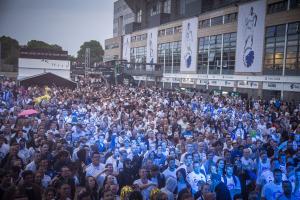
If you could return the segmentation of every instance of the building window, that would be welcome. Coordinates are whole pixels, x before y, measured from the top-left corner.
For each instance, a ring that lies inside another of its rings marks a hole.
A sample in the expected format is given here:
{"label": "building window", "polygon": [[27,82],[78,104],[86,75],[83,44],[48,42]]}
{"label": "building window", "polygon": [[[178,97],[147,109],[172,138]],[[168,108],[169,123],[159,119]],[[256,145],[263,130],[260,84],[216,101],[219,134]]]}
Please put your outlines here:
{"label": "building window", "polygon": [[[111,49],[119,48],[119,44],[115,43],[116,44],[111,44],[105,45],[105,48],[106,50]],[[62,56],[64,55],[59,55]]]}
{"label": "building window", "polygon": [[180,8],[179,12],[181,16],[185,15],[186,14],[185,9],[186,11],[186,0],[180,0],[179,4],[180,2],[179,10]]}
{"label": "building window", "polygon": [[223,51],[222,70],[222,74],[233,74],[234,72],[235,61],[236,47],[236,42],[237,34],[235,33],[228,33],[223,35]]}
{"label": "building window", "polygon": [[[219,74],[222,66],[222,74],[233,74],[234,72],[235,63],[236,43],[237,34],[235,33],[229,33],[217,35],[208,36],[199,38],[198,45],[198,73],[202,74],[206,74],[209,66],[209,74]],[[223,47],[222,44],[222,36],[223,38]],[[223,56],[222,54],[223,51]]]}
{"label": "building window", "polygon": [[198,73],[202,74],[206,74],[207,72],[208,63],[208,59],[209,41],[209,36],[205,37],[199,38],[198,51]]}
{"label": "building window", "polygon": [[288,75],[299,75],[300,73],[300,27],[300,22],[294,22],[296,23],[292,23],[288,24],[287,40],[286,55],[285,74]]}
{"label": "building window", "polygon": [[167,30],[163,29],[158,31],[158,36],[161,37],[159,36],[164,36],[165,35],[165,31]]}
{"label": "building window", "polygon": [[207,20],[203,20],[199,21],[199,28],[203,28],[210,27],[210,19],[205,19]]}
{"label": "building window", "polygon": [[223,16],[219,16],[219,17],[212,18],[211,21],[211,26],[214,26],[223,24]]}
{"label": "building window", "polygon": [[165,72],[167,73],[171,73],[172,57],[171,53],[170,43],[163,43],[158,45],[158,63],[160,63],[163,68],[165,63]]}
{"label": "building window", "polygon": [[153,4],[151,9],[150,12],[150,16],[152,16],[156,15],[160,13],[160,2],[157,2]]}
{"label": "building window", "polygon": [[138,11],[136,17],[137,15],[136,20],[139,24],[140,23],[142,22],[142,10],[140,10]]}
{"label": "building window", "polygon": [[181,41],[175,41],[177,42],[172,42],[173,46],[172,44],[173,52],[173,67],[174,73],[176,73],[180,72],[180,68],[181,56]]}
{"label": "building window", "polygon": [[281,75],[282,73],[283,67],[285,39],[285,32],[286,26],[284,23],[283,25],[279,25],[275,26],[267,27],[265,37],[265,50],[264,69],[264,73],[266,74],[277,75]]}
{"label": "building window", "polygon": [[210,36],[210,46],[208,58],[209,66],[209,73],[212,74],[219,74],[220,72],[221,62],[221,58],[222,40],[222,35],[213,35],[215,36]]}
{"label": "building window", "polygon": [[141,41],[141,35],[137,35],[136,37],[136,41]]}
{"label": "building window", "polygon": [[224,16],[224,23],[228,23],[235,22],[237,19],[237,13],[231,13]]}
{"label": "building window", "polygon": [[183,32],[182,31],[182,26],[176,26],[178,27],[174,27],[174,34],[179,33]]}
{"label": "building window", "polygon": [[131,36],[131,42],[137,41],[136,40],[136,36]]}
{"label": "building window", "polygon": [[171,0],[165,0],[164,4],[164,8],[163,9],[164,13],[171,13]]}
{"label": "building window", "polygon": [[162,65],[163,67],[165,63],[165,72],[168,73],[172,73],[172,53],[173,55],[173,73],[176,73],[180,71],[181,45],[181,41],[175,41],[177,42],[163,43],[158,45],[158,63]]}
{"label": "building window", "polygon": [[296,8],[300,8],[300,0],[290,0],[290,8],[292,9]]}
{"label": "building window", "polygon": [[146,40],[147,38],[147,34],[142,34],[141,36],[141,40]]}
{"label": "building window", "polygon": [[130,61],[134,63],[145,63],[146,61],[146,47],[145,46],[141,47],[131,48],[130,57]]}
{"label": "building window", "polygon": [[288,2],[288,0],[283,0],[285,1],[282,1],[274,3],[268,5],[267,13],[270,14],[278,12],[285,11],[287,10]]}
{"label": "building window", "polygon": [[173,27],[171,28],[167,28],[166,31],[166,35],[173,35]]}

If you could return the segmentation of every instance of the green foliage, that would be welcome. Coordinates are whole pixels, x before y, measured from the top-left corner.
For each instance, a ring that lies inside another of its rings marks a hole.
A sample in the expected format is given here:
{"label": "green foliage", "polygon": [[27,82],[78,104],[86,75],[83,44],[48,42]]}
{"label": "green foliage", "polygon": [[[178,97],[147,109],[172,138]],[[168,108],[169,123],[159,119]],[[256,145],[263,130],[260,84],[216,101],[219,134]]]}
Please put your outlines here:
{"label": "green foliage", "polygon": [[80,50],[77,53],[77,58],[82,62],[84,62],[85,58],[85,54],[86,48],[90,48],[90,63],[92,66],[95,62],[99,62],[103,61],[104,50],[99,42],[95,40],[90,40],[92,41],[85,42],[80,46]]}
{"label": "green foliage", "polygon": [[68,59],[72,62],[76,61],[77,59],[77,58],[71,55],[68,55]]}
{"label": "green foliage", "polygon": [[1,38],[0,36],[1,48],[1,53],[2,63],[15,66],[15,68],[18,64],[19,50],[19,45],[18,41],[9,37],[3,36]]}
{"label": "green foliage", "polygon": [[51,45],[45,42],[36,40],[32,40],[27,43],[27,47],[30,49],[41,49],[56,50],[62,50],[62,47],[56,44]]}

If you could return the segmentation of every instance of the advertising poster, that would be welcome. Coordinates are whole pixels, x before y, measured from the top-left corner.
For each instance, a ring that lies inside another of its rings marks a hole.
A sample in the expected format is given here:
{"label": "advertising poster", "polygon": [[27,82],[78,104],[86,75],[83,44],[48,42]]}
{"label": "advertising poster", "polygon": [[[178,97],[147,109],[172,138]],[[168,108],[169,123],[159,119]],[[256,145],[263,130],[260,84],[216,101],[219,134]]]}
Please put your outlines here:
{"label": "advertising poster", "polygon": [[261,72],[262,70],[263,57],[264,41],[265,21],[266,9],[266,0],[261,0],[250,3],[244,4],[239,7],[237,37],[236,61],[235,72]]}

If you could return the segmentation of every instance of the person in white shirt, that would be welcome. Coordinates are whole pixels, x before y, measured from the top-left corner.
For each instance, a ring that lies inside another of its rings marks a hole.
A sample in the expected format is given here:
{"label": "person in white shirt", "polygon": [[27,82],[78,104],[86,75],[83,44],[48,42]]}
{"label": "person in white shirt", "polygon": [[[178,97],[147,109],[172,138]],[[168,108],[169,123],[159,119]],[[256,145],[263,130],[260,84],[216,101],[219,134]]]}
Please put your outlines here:
{"label": "person in white shirt", "polygon": [[241,192],[241,186],[239,178],[237,176],[233,175],[233,165],[226,165],[226,175],[222,177],[221,178],[222,182],[225,183],[225,184],[230,192],[232,198],[232,200],[235,194],[240,194]]}
{"label": "person in white shirt", "polygon": [[242,164],[243,168],[243,169],[248,170],[253,170],[254,168],[254,161],[250,158],[251,152],[252,151],[248,148],[245,148],[243,151],[243,157],[241,159]]}
{"label": "person in white shirt", "polygon": [[100,163],[100,154],[97,152],[93,152],[92,157],[92,162],[91,164],[87,166],[86,171],[86,176],[92,176],[96,179],[98,184],[100,185],[101,181],[100,175],[105,172],[105,169],[104,164]]}
{"label": "person in white shirt", "polygon": [[190,184],[192,189],[192,193],[195,194],[198,190],[198,185],[199,181],[202,182],[206,183],[207,181],[205,174],[201,168],[201,167],[200,163],[196,161],[196,162],[193,163],[193,166],[194,170],[192,172],[188,174],[187,179],[188,183]]}
{"label": "person in white shirt", "polygon": [[164,175],[166,180],[170,177],[176,178],[176,169],[175,158],[173,157],[169,157],[168,160],[168,168],[163,171],[163,175]]}
{"label": "person in white shirt", "polygon": [[[258,178],[257,180],[257,184],[262,186],[267,183],[275,181],[274,180],[273,172],[276,169],[280,169],[280,164],[278,159],[272,159],[271,162],[271,169],[268,169],[264,170]],[[287,178],[285,174],[282,174],[282,178],[283,180],[287,180]]]}
{"label": "person in white shirt", "polygon": [[167,177],[166,186],[160,190],[162,191],[162,192],[167,194],[168,198],[168,200],[172,200],[175,199],[174,196],[174,192],[177,186],[177,182],[176,178],[170,177],[168,179]]}
{"label": "person in white shirt", "polygon": [[111,156],[107,159],[105,164],[111,163],[112,164],[114,169],[114,173],[117,173],[115,174],[119,173],[120,157],[120,153],[118,148],[117,147],[114,151],[113,155]]}
{"label": "person in white shirt", "polygon": [[29,160],[30,156],[31,158],[31,153],[26,147],[26,141],[23,137],[19,142],[20,148],[18,154],[18,156],[22,159],[23,163],[27,164]]}
{"label": "person in white shirt", "polygon": [[271,167],[270,159],[268,158],[267,153],[266,151],[261,151],[260,154],[260,158],[258,158],[256,159],[257,165],[257,177],[260,177],[262,173],[266,170],[269,170]]}
{"label": "person in white shirt", "polygon": [[258,123],[257,128],[259,129],[261,133],[265,133],[267,131],[266,124],[263,117],[261,117]]}
{"label": "person in white shirt", "polygon": [[203,162],[205,162],[207,158],[206,157],[206,144],[203,142],[199,142],[198,147],[198,151],[200,155],[202,163]]}
{"label": "person in white shirt", "polygon": [[183,164],[175,170],[177,171],[182,168],[185,169],[186,175],[191,172],[193,171],[193,158],[192,154],[186,154],[185,156],[185,160],[184,164]]}
{"label": "person in white shirt", "polygon": [[34,157],[33,161],[32,161],[28,164],[26,165],[25,170],[29,170],[35,173],[36,172],[38,167],[37,165],[40,163],[41,159],[41,152],[37,151],[36,151],[34,155]]}
{"label": "person in white shirt", "polygon": [[139,171],[139,173],[140,179],[135,180],[133,184],[134,185],[138,186],[142,194],[144,200],[149,200],[150,198],[150,194],[151,190],[155,188],[156,186],[156,184],[147,179],[147,172],[146,168],[141,168]]}
{"label": "person in white shirt", "polygon": [[188,125],[188,121],[186,116],[182,117],[179,121],[178,119],[177,125],[178,123],[181,127],[181,131],[184,132],[186,129]]}
{"label": "person in white shirt", "polygon": [[40,181],[42,182],[40,182],[43,187],[43,188],[47,188],[51,182],[51,177],[45,174],[45,172],[41,169],[40,169],[36,172],[35,177],[35,179],[39,179],[40,177]]}
{"label": "person in white shirt", "polygon": [[3,135],[0,135],[0,162],[9,152],[10,147],[9,145],[5,143],[5,139]]}
{"label": "person in white shirt", "polygon": [[275,182],[270,182],[265,185],[264,186],[262,190],[261,199],[264,200],[272,200],[276,199],[283,194],[282,181],[282,172],[280,169],[276,169],[273,171],[274,181]]}

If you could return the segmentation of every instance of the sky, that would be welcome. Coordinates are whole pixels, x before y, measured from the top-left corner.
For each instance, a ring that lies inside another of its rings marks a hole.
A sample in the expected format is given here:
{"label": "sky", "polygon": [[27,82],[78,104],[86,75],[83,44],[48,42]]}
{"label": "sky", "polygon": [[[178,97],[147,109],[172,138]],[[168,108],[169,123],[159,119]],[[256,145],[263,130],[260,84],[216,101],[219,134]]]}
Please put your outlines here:
{"label": "sky", "polygon": [[80,47],[85,41],[96,40],[100,42],[104,49],[104,40],[113,37],[113,4],[115,0],[0,0],[0,37],[4,35],[18,40],[20,45],[26,45],[29,40],[39,40],[44,41],[50,44],[59,44],[63,49],[68,51],[70,55],[76,56]]}

